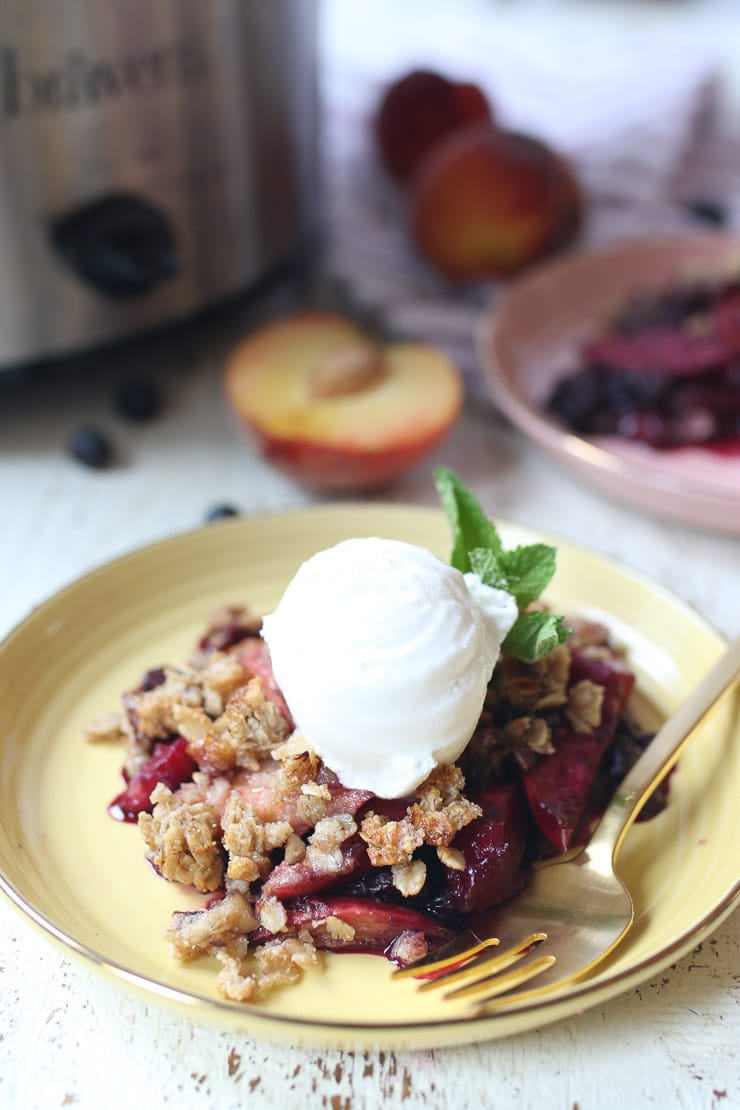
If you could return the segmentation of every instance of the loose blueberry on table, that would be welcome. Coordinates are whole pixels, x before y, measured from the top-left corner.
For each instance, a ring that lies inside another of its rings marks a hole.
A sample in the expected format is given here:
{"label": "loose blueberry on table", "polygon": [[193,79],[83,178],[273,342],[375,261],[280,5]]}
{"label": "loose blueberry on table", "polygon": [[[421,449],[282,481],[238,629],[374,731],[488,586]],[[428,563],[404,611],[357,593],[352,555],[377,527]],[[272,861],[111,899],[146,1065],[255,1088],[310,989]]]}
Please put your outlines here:
{"label": "loose blueberry on table", "polygon": [[205,519],[207,523],[215,522],[220,520],[232,518],[239,516],[240,514],[238,509],[232,505],[228,504],[219,504],[209,509],[206,514]]}
{"label": "loose blueberry on table", "polygon": [[79,430],[73,435],[69,443],[69,452],[71,456],[86,466],[95,469],[101,469],[107,467],[113,460],[113,448],[109,437],[96,428],[88,427]]}
{"label": "loose blueberry on table", "polygon": [[113,401],[114,409],[117,414],[133,422],[144,422],[150,420],[159,415],[162,405],[162,400],[159,388],[151,381],[141,378],[131,378],[120,382],[115,391]]}

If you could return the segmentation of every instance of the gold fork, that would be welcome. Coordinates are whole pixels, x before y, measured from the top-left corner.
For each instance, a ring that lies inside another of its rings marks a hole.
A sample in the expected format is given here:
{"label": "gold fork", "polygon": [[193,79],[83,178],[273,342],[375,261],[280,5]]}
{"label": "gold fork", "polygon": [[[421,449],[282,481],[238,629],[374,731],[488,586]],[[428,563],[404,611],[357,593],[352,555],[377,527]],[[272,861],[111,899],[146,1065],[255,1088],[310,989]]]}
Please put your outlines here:
{"label": "gold fork", "polygon": [[[588,975],[626,936],[635,918],[629,892],[616,874],[613,866],[625,835],[648,797],[675,763],[693,731],[725,691],[729,690],[740,673],[740,640],[738,636],[672,717],[666,721],[617,789],[588,845],[536,865],[525,891],[485,918],[485,929],[469,931],[419,961],[393,973],[393,978],[424,977],[420,992],[450,987],[444,998],[467,998],[488,1009],[515,1007],[562,988]],[[519,989],[536,977],[537,985],[526,990]],[[546,942],[547,955],[537,951]]]}

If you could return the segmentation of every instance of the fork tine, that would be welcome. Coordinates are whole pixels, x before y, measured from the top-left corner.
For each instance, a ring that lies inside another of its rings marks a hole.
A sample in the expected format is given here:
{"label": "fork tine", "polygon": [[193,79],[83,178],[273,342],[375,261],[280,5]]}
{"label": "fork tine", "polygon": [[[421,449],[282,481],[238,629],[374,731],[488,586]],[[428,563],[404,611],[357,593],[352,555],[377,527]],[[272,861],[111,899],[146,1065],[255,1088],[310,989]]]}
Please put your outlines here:
{"label": "fork tine", "polygon": [[439,975],[418,987],[419,992],[429,991],[441,987],[449,986],[474,974],[481,980],[481,974],[485,972],[488,979],[520,960],[548,937],[546,933],[534,933],[518,944],[500,953],[494,950],[478,954],[478,958],[468,960],[462,968],[456,964],[447,972]]}
{"label": "fork tine", "polygon": [[492,937],[480,939],[473,932],[469,932],[460,937],[455,939],[436,951],[431,959],[425,957],[403,968],[393,970],[392,979],[400,979],[416,977],[424,977],[434,972],[449,966],[458,967],[489,947],[496,947],[499,943],[498,938]]}
{"label": "fork tine", "polygon": [[483,993],[484,997],[478,1001],[482,1005],[501,994],[526,982],[540,974],[556,962],[556,957],[549,955],[541,957],[504,975],[488,975],[481,980],[454,989],[443,996],[445,1000],[454,998],[473,997]]}
{"label": "fork tine", "polygon": [[561,980],[538,987],[536,986],[526,990],[516,991],[511,994],[497,995],[490,994],[478,1002],[475,1012],[475,1016],[504,1012],[513,1008],[517,1009],[531,1002],[552,996],[556,997],[571,986],[573,981],[571,977],[566,976]]}

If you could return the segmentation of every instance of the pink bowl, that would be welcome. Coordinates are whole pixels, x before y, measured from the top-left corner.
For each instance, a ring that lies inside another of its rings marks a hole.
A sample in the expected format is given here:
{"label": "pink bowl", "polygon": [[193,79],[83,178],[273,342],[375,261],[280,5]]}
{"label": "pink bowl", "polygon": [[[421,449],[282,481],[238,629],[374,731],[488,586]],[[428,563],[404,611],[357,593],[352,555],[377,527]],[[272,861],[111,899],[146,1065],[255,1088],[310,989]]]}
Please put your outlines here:
{"label": "pink bowl", "polygon": [[479,358],[496,404],[525,435],[583,479],[610,495],[651,513],[740,535],[740,457],[694,448],[661,451],[614,437],[586,439],[567,431],[545,412],[544,405],[553,385],[561,375],[577,366],[578,352],[584,340],[602,329],[606,319],[627,297],[637,291],[655,289],[684,278],[716,276],[740,265],[740,239],[722,234],[676,236],[631,242],[604,249],[574,253],[551,261],[510,285],[503,299],[485,313],[479,323],[477,339]]}

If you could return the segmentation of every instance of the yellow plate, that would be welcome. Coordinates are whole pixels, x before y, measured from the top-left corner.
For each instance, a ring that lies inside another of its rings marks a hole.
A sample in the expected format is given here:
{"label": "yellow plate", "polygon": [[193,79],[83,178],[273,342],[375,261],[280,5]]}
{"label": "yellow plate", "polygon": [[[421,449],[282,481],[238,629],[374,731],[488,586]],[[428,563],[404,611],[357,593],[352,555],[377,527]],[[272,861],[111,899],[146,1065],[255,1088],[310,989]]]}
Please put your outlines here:
{"label": "yellow plate", "polygon": [[[535,1003],[522,1012],[470,1019],[462,1005],[415,993],[414,982],[390,982],[391,965],[376,956],[330,956],[298,986],[278,992],[262,1005],[229,1004],[214,993],[216,962],[206,959],[181,966],[170,959],[161,934],[173,909],[194,905],[190,893],[158,878],[146,864],[138,829],[110,820],[105,806],[120,787],[121,749],[116,745],[85,745],[82,726],[96,713],[118,705],[119,695],[153,665],[183,660],[208,613],[222,603],[244,601],[268,612],[300,562],[314,551],[354,535],[381,535],[415,541],[447,556],[449,545],[446,523],[436,511],[400,506],[330,506],[221,524],[138,551],[86,576],[35,610],[0,646],[0,885],[18,907],[54,940],[144,996],[175,1007],[180,1014],[268,1039],[325,1046],[402,1048],[456,1044],[507,1035],[538,1026],[602,1002],[653,975],[697,944],[729,913],[738,895],[737,845],[740,841],[740,745],[737,701],[725,703],[699,731],[673,776],[669,808],[656,819],[631,830],[621,856],[622,870],[636,901],[637,921],[634,931],[598,976],[555,1001]],[[548,596],[560,610],[607,619],[637,669],[642,692],[661,715],[671,711],[722,650],[722,639],[698,615],[660,588],[579,548],[559,542],[559,566]],[[521,528],[501,525],[508,543],[535,539]]]}

